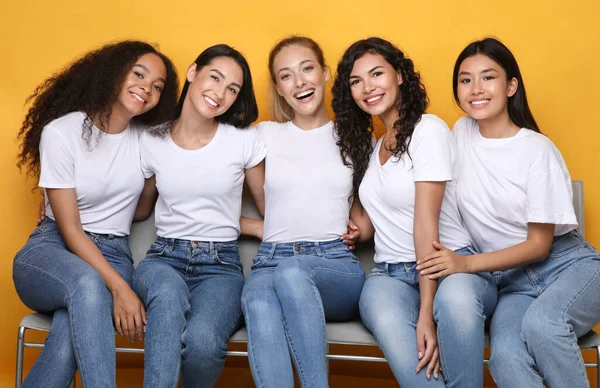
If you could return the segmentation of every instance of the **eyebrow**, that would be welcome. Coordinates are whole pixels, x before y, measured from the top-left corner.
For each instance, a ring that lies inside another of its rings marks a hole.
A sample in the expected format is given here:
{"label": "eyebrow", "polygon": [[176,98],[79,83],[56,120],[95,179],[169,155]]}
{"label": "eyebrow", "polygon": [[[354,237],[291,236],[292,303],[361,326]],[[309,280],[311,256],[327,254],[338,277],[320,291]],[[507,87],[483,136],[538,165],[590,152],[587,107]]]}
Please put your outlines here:
{"label": "eyebrow", "polygon": [[[301,61],[298,66],[302,66],[304,64],[308,62],[314,62],[313,60],[307,59],[302,61]],[[278,70],[277,73],[278,74],[282,71],[286,70],[290,70],[290,67],[285,67]]]}
{"label": "eyebrow", "polygon": [[[369,70],[367,73],[370,74],[376,70],[380,68],[383,68],[383,66],[379,65],[377,66],[376,66]],[[349,77],[350,79],[355,78],[360,78],[360,77],[356,75],[352,75]]]}
{"label": "eyebrow", "polygon": [[[145,66],[141,64],[136,64],[132,67],[137,67],[141,68],[147,72],[147,73],[151,73],[149,69]],[[165,84],[166,84],[166,80],[161,77],[158,77],[157,80],[163,82]]]}
{"label": "eyebrow", "polygon": [[[488,68],[481,71],[480,74],[492,72],[497,72],[497,70],[493,68]],[[458,74],[459,76],[464,75],[471,75],[471,73],[469,72],[463,71]]]}
{"label": "eyebrow", "polygon": [[[220,71],[217,69],[212,69],[209,71],[212,71],[216,73],[221,77],[224,79],[226,79],[225,75]],[[241,85],[237,83],[233,82],[230,84],[237,87],[240,89],[241,89]]]}

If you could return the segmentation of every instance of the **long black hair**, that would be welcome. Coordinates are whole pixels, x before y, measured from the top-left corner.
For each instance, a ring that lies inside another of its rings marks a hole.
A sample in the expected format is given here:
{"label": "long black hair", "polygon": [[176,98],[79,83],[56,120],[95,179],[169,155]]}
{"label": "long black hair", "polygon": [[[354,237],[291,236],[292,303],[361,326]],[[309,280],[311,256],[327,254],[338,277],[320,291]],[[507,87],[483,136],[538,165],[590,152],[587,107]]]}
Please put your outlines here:
{"label": "long black hair", "polygon": [[339,139],[337,143],[340,148],[341,154],[346,164],[353,167],[353,191],[356,196],[361,181],[366,171],[371,154],[373,150],[372,141],[373,123],[371,115],[361,109],[354,100],[351,94],[349,77],[356,60],[368,53],[381,55],[396,71],[401,73],[403,81],[399,86],[400,98],[396,106],[399,116],[392,126],[396,129],[396,145],[389,150],[397,157],[401,157],[408,149],[414,129],[427,108],[429,103],[425,88],[421,80],[419,72],[415,70],[412,60],[406,57],[403,52],[388,41],[375,37],[371,37],[352,44],[344,53],[338,65],[336,77],[332,91],[333,97],[332,105],[335,115],[335,127]]}
{"label": "long black hair", "polygon": [[[196,65],[196,72],[200,70],[211,63],[215,58],[223,57],[227,57],[232,59],[241,67],[243,76],[242,86],[233,104],[227,111],[220,115],[215,117],[216,122],[232,125],[237,128],[246,128],[258,118],[258,108],[254,92],[252,78],[249,66],[243,55],[235,49],[225,44],[217,44],[206,49],[198,56],[194,62]],[[186,79],[173,116],[169,122],[163,124],[149,129],[149,133],[153,135],[163,137],[168,133],[171,122],[180,117],[190,84],[190,82]]]}
{"label": "long black hair", "polygon": [[177,102],[178,82],[175,68],[170,59],[160,52],[153,45],[140,41],[123,41],[106,45],[96,50],[89,52],[59,72],[42,82],[27,99],[26,103],[33,101],[18,133],[18,138],[21,142],[17,165],[20,169],[26,166],[28,175],[38,179],[40,171],[40,157],[39,146],[43,128],[53,120],[71,112],[80,111],[85,112],[87,116],[83,123],[82,136],[89,142],[92,134],[93,118],[98,120],[97,124],[102,129],[107,127],[111,117],[113,105],[117,101],[123,82],[138,58],[149,53],[155,54],[161,58],[167,70],[167,78],[158,103],[154,108],[133,119],[137,122],[147,125],[155,125],[169,119]]}
{"label": "long black hair", "polygon": [[453,72],[453,92],[456,103],[460,106],[457,92],[458,84],[458,75],[461,64],[468,58],[480,54],[485,55],[502,67],[506,74],[508,80],[515,78],[518,82],[517,89],[514,95],[508,98],[507,108],[510,119],[519,127],[527,128],[541,133],[530,109],[528,104],[524,82],[517,62],[511,51],[500,41],[492,37],[489,37],[482,40],[478,40],[471,43],[460,53],[456,61]]}

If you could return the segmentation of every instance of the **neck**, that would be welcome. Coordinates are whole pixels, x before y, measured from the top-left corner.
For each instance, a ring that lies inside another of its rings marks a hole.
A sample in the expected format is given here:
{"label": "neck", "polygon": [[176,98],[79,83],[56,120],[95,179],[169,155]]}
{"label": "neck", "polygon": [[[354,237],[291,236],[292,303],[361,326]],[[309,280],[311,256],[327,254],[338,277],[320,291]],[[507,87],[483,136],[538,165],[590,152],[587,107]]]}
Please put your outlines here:
{"label": "neck", "polygon": [[191,104],[188,99],[185,99],[180,117],[172,124],[171,129],[172,135],[175,133],[189,139],[194,138],[208,136],[212,137],[212,136],[216,131],[219,123],[213,118],[206,118],[200,115],[197,111]]}
{"label": "neck", "polygon": [[319,108],[314,114],[310,115],[303,116],[296,113],[294,118],[292,121],[297,127],[303,130],[310,130],[321,127],[330,121],[327,111],[323,103]]}
{"label": "neck", "polygon": [[133,117],[125,112],[117,106],[114,106],[112,110],[110,119],[108,123],[103,123],[107,125],[104,127],[101,126],[100,119],[98,115],[92,116],[92,121],[97,128],[108,134],[117,134],[122,133],[126,129]]}
{"label": "neck", "polygon": [[510,118],[507,111],[504,111],[503,113],[491,118],[480,120],[478,120],[479,130],[482,136],[486,138],[507,138],[516,135],[520,129]]}
{"label": "neck", "polygon": [[394,127],[394,123],[398,120],[399,116],[399,112],[394,105],[392,108],[378,116],[383,123],[386,129],[386,136],[395,136],[396,130]]}

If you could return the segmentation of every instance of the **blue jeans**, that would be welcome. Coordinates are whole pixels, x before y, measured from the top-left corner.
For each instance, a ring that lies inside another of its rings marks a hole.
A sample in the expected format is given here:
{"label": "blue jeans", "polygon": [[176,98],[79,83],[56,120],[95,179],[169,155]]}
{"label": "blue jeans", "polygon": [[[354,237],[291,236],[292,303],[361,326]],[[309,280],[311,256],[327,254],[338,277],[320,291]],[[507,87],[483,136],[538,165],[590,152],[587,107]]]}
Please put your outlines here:
{"label": "blue jeans", "polygon": [[[112,296],[99,273],[82,259],[69,251],[54,221],[47,217],[31,235],[27,243],[16,255],[13,267],[13,278],[18,295],[26,306],[39,312],[53,314],[53,325],[41,354],[26,378],[23,387],[66,387],[79,367],[84,387],[116,387],[116,365],[114,331],[112,315]],[[89,237],[100,250],[106,259],[125,281],[130,283],[133,270],[132,255],[125,237],[87,233]]]}
{"label": "blue jeans", "polygon": [[[456,273],[442,278],[439,282],[434,301],[434,317],[436,322],[441,365],[446,388],[481,388],[483,384],[483,369],[485,326],[494,311],[498,297],[496,284],[492,274],[488,272],[471,274],[467,273]],[[469,247],[460,249],[456,252],[464,256],[477,253]]]}
{"label": "blue jeans", "polygon": [[600,254],[574,231],[564,235],[555,237],[549,257],[544,261],[519,268],[494,273],[499,290],[499,300],[490,324],[491,347],[489,370],[500,388],[516,387],[523,388],[542,387],[544,381],[550,388],[569,387],[589,387],[586,370],[576,339],[592,329],[600,319]]}
{"label": "blue jeans", "polygon": [[[404,387],[445,387],[442,378],[438,380],[434,378],[426,379],[426,368],[420,369],[419,374],[415,372],[418,362],[416,332],[416,325],[418,321],[420,308],[419,275],[417,271],[415,261],[397,264],[377,263],[367,278],[360,299],[360,314],[365,325],[375,336],[399,384]],[[455,251],[462,255],[470,255],[473,251],[469,248],[463,248]],[[446,331],[453,331],[454,327],[450,324],[445,327]],[[439,310],[439,315],[447,312]]]}
{"label": "blue jeans", "polygon": [[326,242],[262,243],[255,258],[251,273],[243,290],[242,305],[249,337],[248,348],[250,365],[256,387],[273,387],[282,388],[294,386],[290,353],[302,387],[316,388],[328,386],[328,378],[326,356],[326,320],[343,321],[352,318],[357,312],[358,302],[364,279],[364,272],[361,265],[345,244],[338,240]]}
{"label": "blue jeans", "polygon": [[228,340],[241,322],[240,301],[244,280],[237,241],[223,242],[199,242],[158,237],[151,247],[133,275],[133,287],[147,308],[147,320],[145,344],[145,362],[144,388],[177,387],[181,368],[184,387],[213,387],[224,366]]}

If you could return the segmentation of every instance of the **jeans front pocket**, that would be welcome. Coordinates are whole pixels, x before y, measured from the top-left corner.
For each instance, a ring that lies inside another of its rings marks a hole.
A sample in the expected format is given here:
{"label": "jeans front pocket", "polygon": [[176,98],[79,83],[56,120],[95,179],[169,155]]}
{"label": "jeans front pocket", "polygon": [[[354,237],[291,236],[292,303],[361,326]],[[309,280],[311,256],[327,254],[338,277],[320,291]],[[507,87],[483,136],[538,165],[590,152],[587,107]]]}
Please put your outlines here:
{"label": "jeans front pocket", "polygon": [[214,257],[217,262],[222,265],[231,266],[242,272],[242,265],[240,260],[239,247],[236,241],[235,243],[219,243],[216,247]]}
{"label": "jeans front pocket", "polygon": [[157,241],[153,242],[146,254],[146,257],[159,257],[164,255],[167,249],[167,244],[163,242],[156,240]]}

